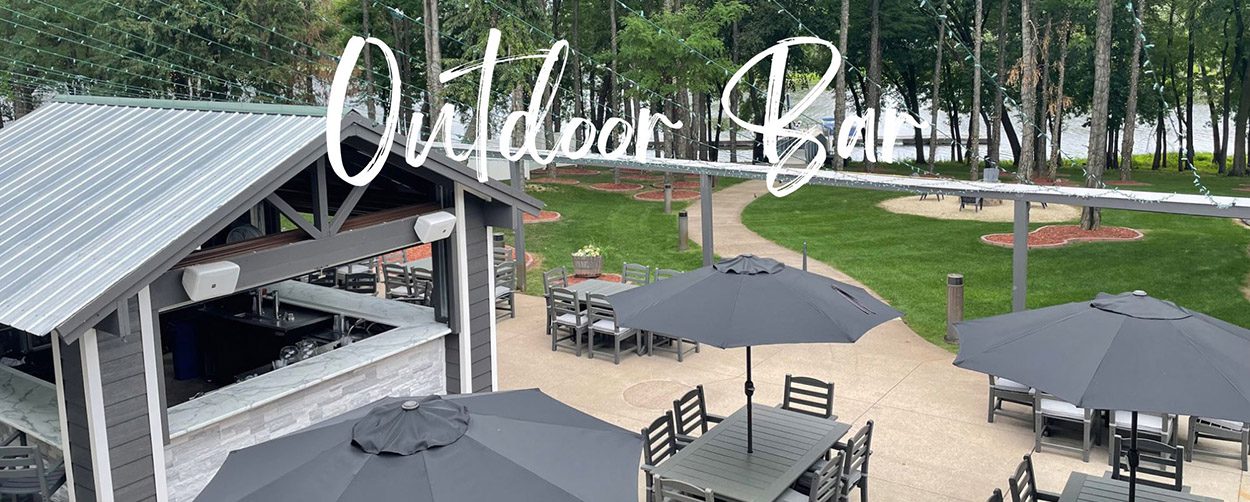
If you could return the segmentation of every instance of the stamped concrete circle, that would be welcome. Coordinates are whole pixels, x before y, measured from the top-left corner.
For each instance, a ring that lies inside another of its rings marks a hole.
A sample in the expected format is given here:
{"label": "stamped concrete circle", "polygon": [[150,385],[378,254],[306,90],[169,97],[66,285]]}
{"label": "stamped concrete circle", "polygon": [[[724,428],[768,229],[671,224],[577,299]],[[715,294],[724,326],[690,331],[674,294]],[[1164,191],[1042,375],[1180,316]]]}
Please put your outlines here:
{"label": "stamped concrete circle", "polygon": [[[909,195],[902,197],[888,199],[879,203],[878,207],[894,213],[912,215],[945,220],[963,220],[989,222],[1011,222],[1014,218],[1014,203],[1007,201],[1000,202],[987,199],[979,212],[969,205],[960,211],[960,198],[955,196],[945,196],[940,201],[936,195],[928,195],[922,201],[920,195]],[[1080,218],[1080,208],[1073,206],[1054,204],[1049,204],[1044,208],[1035,202],[1030,209],[1029,218],[1032,223],[1051,223],[1072,221]]]}
{"label": "stamped concrete circle", "polygon": [[649,380],[632,385],[623,391],[623,398],[629,404],[635,407],[658,410],[665,410],[671,408],[674,399],[688,391],[690,387],[671,380]]}

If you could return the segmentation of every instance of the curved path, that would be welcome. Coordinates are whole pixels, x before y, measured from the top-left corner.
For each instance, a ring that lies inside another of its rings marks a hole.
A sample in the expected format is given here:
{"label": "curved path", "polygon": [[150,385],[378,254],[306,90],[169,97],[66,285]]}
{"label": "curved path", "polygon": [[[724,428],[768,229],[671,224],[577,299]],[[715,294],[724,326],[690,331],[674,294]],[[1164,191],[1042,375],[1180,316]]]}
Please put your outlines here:
{"label": "curved path", "polygon": [[[1032,424],[1003,417],[992,424],[986,422],[986,376],[952,367],[953,354],[920,338],[901,321],[891,321],[852,344],[762,346],[754,348],[756,402],[779,403],[786,373],[802,374],[836,382],[835,412],[841,420],[858,426],[871,418],[876,424],[871,472],[871,501],[983,501],[995,487],[1004,488],[1021,456],[1032,450]],[[643,357],[623,356],[620,366],[603,359],[577,358],[567,351],[552,352],[543,328],[543,299],[524,295],[518,297],[518,318],[499,323],[499,377],[501,388],[539,387],[551,395],[582,410],[631,430],[638,430],[671,406],[671,401],[696,384],[704,384],[712,413],[727,414],[743,406],[742,384],[745,374],[743,351],[707,348],[680,363],[670,356]],[[740,223],[740,213],[755,197],[771,197],[761,181],[750,181],[717,191],[713,194],[715,251],[722,256],[750,253],[772,257],[794,266],[801,264],[801,255],[758,236]],[[1186,482],[1195,493],[1230,500],[1250,500],[1250,486],[1234,461],[1198,459],[1186,466]],[[1045,489],[1060,490],[1073,469],[1099,476],[1108,469],[1106,455],[1099,448],[1085,464],[1077,456],[1048,450],[1035,457],[1039,482]],[[856,281],[823,262],[809,261],[809,270],[858,285]],[[697,241],[701,218],[697,203],[690,206],[692,238]]]}

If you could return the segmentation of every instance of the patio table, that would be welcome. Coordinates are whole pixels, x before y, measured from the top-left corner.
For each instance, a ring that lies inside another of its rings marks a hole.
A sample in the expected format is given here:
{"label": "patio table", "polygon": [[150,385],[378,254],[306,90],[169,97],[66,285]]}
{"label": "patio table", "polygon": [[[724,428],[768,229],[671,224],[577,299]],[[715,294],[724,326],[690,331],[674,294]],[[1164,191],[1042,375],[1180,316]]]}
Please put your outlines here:
{"label": "patio table", "polygon": [[[1077,472],[1073,472],[1060,496],[1060,502],[1116,502],[1128,500],[1128,483],[1122,480],[1118,480]],[[1139,482],[1136,489],[1136,497],[1139,502],[1219,502],[1219,499],[1147,486],[1143,486]]]}
{"label": "patio table", "polygon": [[850,425],[830,419],[824,419],[764,405],[752,405],[754,416],[754,453],[747,453],[746,406],[740,409],[652,470],[654,476],[679,480],[713,491],[718,500],[751,501],[772,501],[779,496],[849,431]]}
{"label": "patio table", "polygon": [[597,279],[589,279],[584,281],[567,286],[567,289],[577,294],[584,301],[591,294],[595,294],[610,295],[636,287],[636,285]]}

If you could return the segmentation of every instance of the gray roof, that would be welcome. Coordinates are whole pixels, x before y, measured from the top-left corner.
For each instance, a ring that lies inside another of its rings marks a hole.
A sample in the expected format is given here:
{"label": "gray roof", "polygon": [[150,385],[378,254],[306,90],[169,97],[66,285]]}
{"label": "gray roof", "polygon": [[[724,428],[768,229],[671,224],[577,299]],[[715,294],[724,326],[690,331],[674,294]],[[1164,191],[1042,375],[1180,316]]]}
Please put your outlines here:
{"label": "gray roof", "polygon": [[[143,279],[164,271],[151,269],[172,264],[169,255],[193,251],[197,239],[224,214],[231,217],[243,201],[272,182],[280,171],[304,167],[309,155],[324,150],[324,108],[317,107],[75,97],[57,100],[0,129],[0,276],[0,323],[37,335],[80,327],[69,320],[84,321],[97,310],[141,288]],[[494,182],[477,186],[484,193],[530,212],[542,204]],[[432,155],[427,167],[446,176],[450,162]],[[350,118],[343,127],[361,131],[361,120]],[[60,333],[71,338],[78,333]]]}

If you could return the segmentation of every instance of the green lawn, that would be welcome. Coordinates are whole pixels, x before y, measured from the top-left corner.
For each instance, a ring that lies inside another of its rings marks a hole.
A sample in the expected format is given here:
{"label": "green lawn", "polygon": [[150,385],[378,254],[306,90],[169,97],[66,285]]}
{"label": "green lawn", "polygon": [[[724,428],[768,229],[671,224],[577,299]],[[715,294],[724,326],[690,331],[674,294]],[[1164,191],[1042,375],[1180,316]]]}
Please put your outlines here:
{"label": "green lawn", "polygon": [[[901,194],[877,191],[809,186],[785,198],[761,197],[749,206],[742,217],[749,228],[782,245],[798,250],[806,240],[810,254],[864,282],[905,314],[908,324],[925,338],[941,346],[945,327],[945,274],[963,273],[966,281],[966,317],[976,318],[1010,311],[1011,250],[979,243],[979,235],[1011,231],[1011,224],[968,221],[947,221],[890,213],[875,206],[878,202]],[[1247,254],[1250,231],[1226,219],[1109,210],[1103,212],[1103,224],[1136,227],[1147,235],[1140,242],[1084,243],[1058,249],[1039,249],[1030,251],[1028,306],[1039,307],[1089,298],[1101,291],[1116,293],[1139,289],[1243,326],[1250,326],[1250,306],[1240,291],[1250,270]],[[1195,193],[1192,173],[1147,170],[1134,171],[1134,179],[1152,184],[1134,189]],[[1203,183],[1216,194],[1237,195],[1233,188],[1250,180],[1225,177],[1203,172]],[[967,168],[945,164],[939,170],[948,175],[965,176]],[[1079,168],[1062,174],[1075,180],[1081,176]],[[909,168],[894,166],[886,171],[906,172]],[[1209,169],[1200,156],[1199,169]]]}

